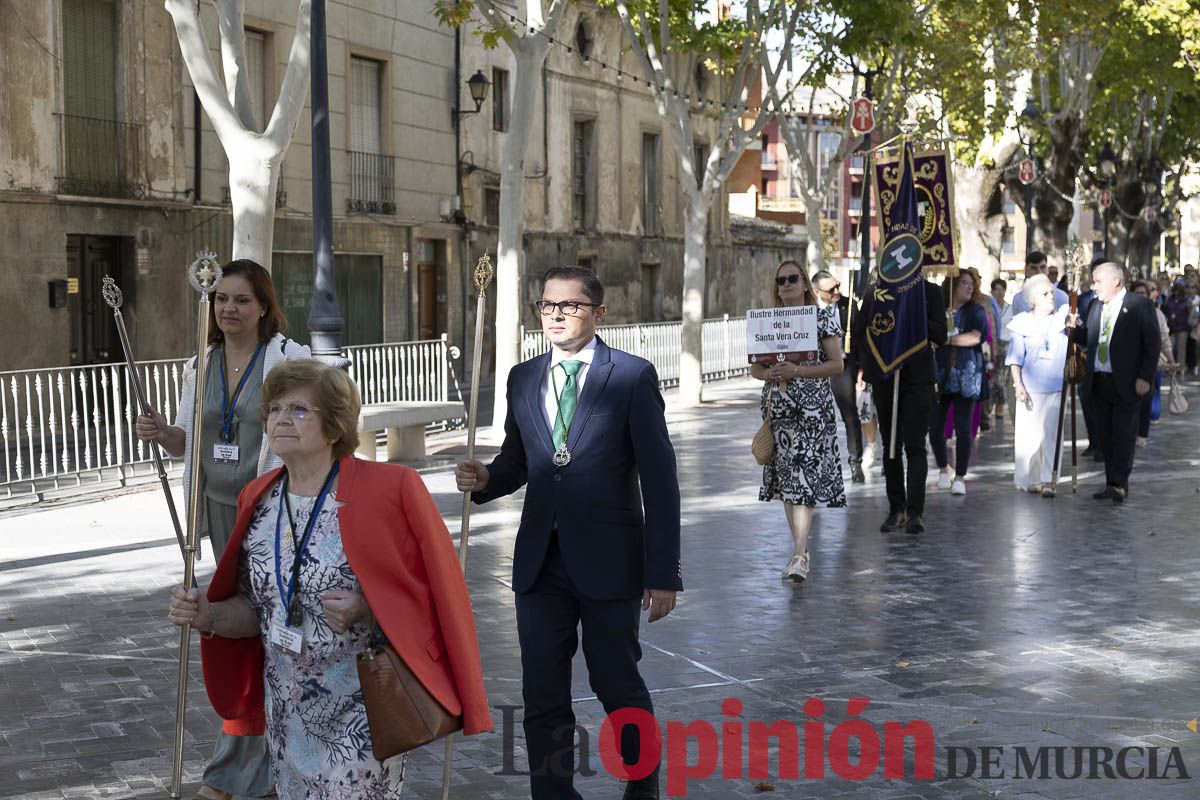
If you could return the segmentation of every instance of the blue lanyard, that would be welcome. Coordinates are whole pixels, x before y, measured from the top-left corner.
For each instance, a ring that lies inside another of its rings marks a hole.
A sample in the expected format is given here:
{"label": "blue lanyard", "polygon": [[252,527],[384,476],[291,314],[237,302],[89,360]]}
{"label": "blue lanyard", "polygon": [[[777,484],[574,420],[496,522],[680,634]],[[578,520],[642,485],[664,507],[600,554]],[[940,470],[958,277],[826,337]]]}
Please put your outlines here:
{"label": "blue lanyard", "polygon": [[[305,527],[303,536],[295,547],[295,554],[290,579],[285,589],[282,573],[281,548],[281,523],[284,505],[287,504],[288,476],[284,471],[280,489],[280,501],[277,511],[275,530],[275,551],[274,556],[276,579],[288,626],[296,626],[300,624],[294,611],[298,612],[298,605],[294,610],[291,603],[295,600],[302,558],[316,521],[328,494],[333,480],[339,472],[339,464],[335,461],[328,474],[317,497]],[[292,523],[290,506],[288,510],[289,522]],[[293,522],[292,529],[293,537],[295,533]]]}
{"label": "blue lanyard", "polygon": [[223,427],[222,440],[225,444],[230,444],[232,440],[231,432],[233,419],[237,401],[252,371],[258,357],[263,349],[263,345],[260,341],[251,359],[234,392],[232,399],[229,398],[226,378],[224,346],[219,349],[220,367],[219,371],[222,389],[222,423]]}

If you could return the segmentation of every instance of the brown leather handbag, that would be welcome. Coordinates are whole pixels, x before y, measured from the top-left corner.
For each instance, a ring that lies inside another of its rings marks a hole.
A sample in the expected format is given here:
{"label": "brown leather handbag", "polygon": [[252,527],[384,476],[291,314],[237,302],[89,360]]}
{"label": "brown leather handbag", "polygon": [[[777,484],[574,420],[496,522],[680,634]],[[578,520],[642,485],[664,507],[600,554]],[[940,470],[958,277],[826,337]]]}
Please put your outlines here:
{"label": "brown leather handbag", "polygon": [[373,756],[380,761],[417,748],[462,729],[462,715],[453,716],[428,691],[390,644],[368,649],[358,655],[357,667],[373,745]]}

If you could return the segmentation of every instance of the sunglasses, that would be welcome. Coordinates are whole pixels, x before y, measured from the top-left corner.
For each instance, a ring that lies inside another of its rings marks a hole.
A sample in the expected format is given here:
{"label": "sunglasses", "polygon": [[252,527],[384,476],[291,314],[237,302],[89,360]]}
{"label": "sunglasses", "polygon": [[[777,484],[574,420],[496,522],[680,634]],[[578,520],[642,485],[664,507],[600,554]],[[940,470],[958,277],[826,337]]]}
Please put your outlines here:
{"label": "sunglasses", "polygon": [[831,294],[840,293],[840,283],[838,283],[827,289],[823,289],[817,288],[817,292],[818,291],[824,294]]}
{"label": "sunglasses", "polygon": [[774,279],[777,286],[781,287],[787,284],[793,284],[798,283],[800,279],[800,275],[798,273],[794,274],[790,274],[785,276],[778,276]]}

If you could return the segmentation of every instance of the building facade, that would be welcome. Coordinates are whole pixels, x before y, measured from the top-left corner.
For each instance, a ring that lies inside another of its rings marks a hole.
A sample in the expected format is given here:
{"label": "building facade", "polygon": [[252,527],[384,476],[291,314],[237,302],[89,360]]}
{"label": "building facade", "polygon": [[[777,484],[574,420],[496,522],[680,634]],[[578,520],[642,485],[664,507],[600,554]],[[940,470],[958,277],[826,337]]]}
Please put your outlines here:
{"label": "building facade", "polygon": [[[103,276],[113,275],[126,296],[125,314],[138,359],[177,357],[193,350],[195,295],[186,284],[184,269],[201,247],[228,259],[233,238],[225,154],[193,91],[170,17],[159,0],[12,0],[0,5],[0,234],[7,245],[0,253],[0,299],[7,307],[8,346],[0,353],[0,370],[109,362],[122,358],[110,314],[98,294]],[[456,292],[459,228],[442,220],[438,210],[454,194],[455,156],[451,92],[455,82],[455,34],[437,25],[432,0],[387,4],[347,0],[328,5],[335,263],[347,345],[435,337],[462,329]],[[273,275],[295,339],[307,340],[306,319],[312,288],[310,116],[306,108],[284,161],[275,204]],[[275,105],[294,35],[297,6],[292,0],[250,0],[246,4],[246,59],[257,124],[261,127]],[[201,17],[215,65],[221,65],[215,8],[201,2]]]}

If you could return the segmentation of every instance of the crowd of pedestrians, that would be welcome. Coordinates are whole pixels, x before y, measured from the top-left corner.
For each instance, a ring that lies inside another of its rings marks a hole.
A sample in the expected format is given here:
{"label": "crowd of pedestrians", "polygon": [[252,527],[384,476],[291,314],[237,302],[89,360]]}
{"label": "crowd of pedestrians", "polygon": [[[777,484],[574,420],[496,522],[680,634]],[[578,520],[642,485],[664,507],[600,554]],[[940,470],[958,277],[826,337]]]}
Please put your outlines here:
{"label": "crowd of pedestrians", "polygon": [[[1200,303],[1197,271],[1189,264],[1180,275],[1133,281],[1117,264],[1097,260],[1090,270],[1088,287],[1076,296],[1039,251],[1028,257],[1024,280],[1012,295],[1005,279],[993,279],[986,295],[979,272],[966,268],[940,285],[924,281],[927,344],[899,370],[885,375],[866,353],[865,335],[877,296],[869,286],[860,306],[841,295],[840,283],[828,270],[815,272],[810,283],[795,263],[781,265],[775,279],[781,304],[812,303],[839,316],[820,316],[821,369],[806,370],[788,365],[752,367],[752,376],[764,382],[763,407],[775,428],[777,445],[772,460],[764,466],[763,500],[784,497],[794,535],[792,502],[776,488],[779,475],[806,489],[802,526],[806,534],[814,507],[845,505],[840,472],[831,474],[838,444],[828,436],[840,415],[846,434],[851,482],[861,482],[877,421],[884,445],[882,470],[890,507],[882,531],[923,534],[929,447],[937,467],[935,489],[965,496],[977,436],[990,430],[992,420],[1009,420],[996,431],[1013,439],[1012,483],[1020,490],[1053,499],[1063,460],[1065,405],[1076,393],[1085,423],[1078,435],[1088,443],[1084,453],[1104,463],[1104,483],[1093,491],[1094,498],[1120,504],[1128,496],[1136,449],[1147,445],[1151,427],[1167,407],[1162,394],[1188,371],[1195,375],[1196,345],[1200,335]],[[812,559],[803,538],[796,537],[796,549],[782,576],[797,582],[806,580]],[[839,345],[847,315],[852,317],[848,352]],[[896,448],[888,448],[895,413]],[[813,398],[807,404],[783,398]]]}

